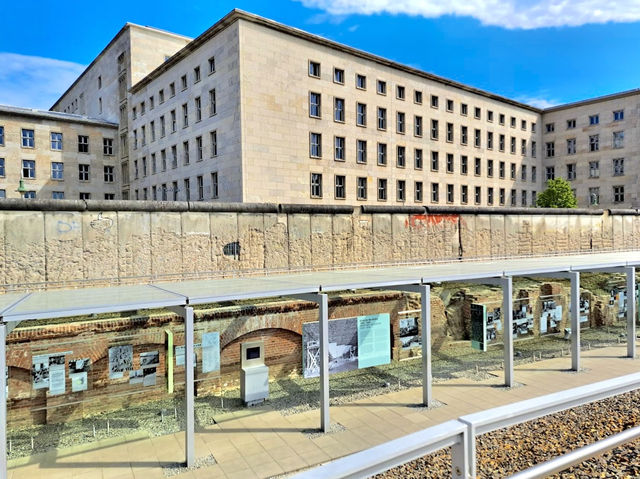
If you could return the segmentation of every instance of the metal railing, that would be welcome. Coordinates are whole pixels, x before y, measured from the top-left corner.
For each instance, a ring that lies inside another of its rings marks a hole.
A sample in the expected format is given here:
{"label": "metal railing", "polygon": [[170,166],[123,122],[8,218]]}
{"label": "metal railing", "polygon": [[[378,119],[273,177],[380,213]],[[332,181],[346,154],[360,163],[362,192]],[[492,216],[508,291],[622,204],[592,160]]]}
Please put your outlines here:
{"label": "metal railing", "polygon": [[[476,436],[596,401],[640,389],[640,372],[611,379],[467,415],[376,446],[303,472],[294,476],[298,479],[327,478],[360,478],[376,474],[447,447],[451,447],[452,467],[452,478],[474,478],[476,473]],[[543,477],[554,472],[558,472],[608,450],[640,437],[640,426],[628,430],[532,467],[513,476],[519,479]]]}

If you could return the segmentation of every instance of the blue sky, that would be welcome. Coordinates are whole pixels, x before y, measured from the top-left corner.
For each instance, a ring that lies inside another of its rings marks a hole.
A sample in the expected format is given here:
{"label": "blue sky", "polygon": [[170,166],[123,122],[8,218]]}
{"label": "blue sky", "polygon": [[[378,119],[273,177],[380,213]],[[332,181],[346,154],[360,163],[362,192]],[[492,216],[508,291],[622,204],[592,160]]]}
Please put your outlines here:
{"label": "blue sky", "polygon": [[195,37],[235,7],[240,8],[375,54],[448,78],[537,106],[558,104],[640,87],[640,2],[636,0],[442,0],[240,0],[232,2],[226,0],[177,2],[164,0],[128,2],[109,0],[99,8],[88,2],[60,1],[53,5],[49,2],[38,0],[29,4],[28,13],[20,2],[8,2],[3,7],[3,27],[0,31],[0,103],[47,109],[127,21],[159,28]]}

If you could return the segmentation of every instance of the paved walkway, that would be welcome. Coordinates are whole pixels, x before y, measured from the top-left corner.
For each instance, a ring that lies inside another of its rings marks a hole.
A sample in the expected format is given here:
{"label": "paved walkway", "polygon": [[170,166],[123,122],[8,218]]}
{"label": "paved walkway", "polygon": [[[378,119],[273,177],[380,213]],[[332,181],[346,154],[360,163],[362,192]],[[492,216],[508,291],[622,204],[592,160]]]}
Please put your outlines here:
{"label": "paved walkway", "polygon": [[[465,414],[610,378],[640,371],[640,360],[625,359],[626,346],[583,351],[583,373],[569,373],[570,357],[533,362],[515,367],[515,380],[523,386],[508,390],[500,387],[503,374],[498,370],[487,380],[456,379],[433,385],[434,398],[445,405],[432,410],[415,407],[421,400],[421,388],[399,391],[331,408],[331,420],[344,426],[344,430],[325,435],[311,435],[304,432],[319,427],[319,414],[317,410],[284,417],[275,411],[257,409],[230,414],[219,424],[196,432],[196,457],[203,457],[213,454],[217,464],[181,474],[175,478],[266,478],[314,465],[349,454]],[[153,438],[132,439],[117,444],[97,443],[86,447],[58,450],[33,459],[38,461],[23,466],[11,461],[8,479],[62,478],[103,479],[143,479],[164,478],[163,466],[184,460],[184,433]]]}

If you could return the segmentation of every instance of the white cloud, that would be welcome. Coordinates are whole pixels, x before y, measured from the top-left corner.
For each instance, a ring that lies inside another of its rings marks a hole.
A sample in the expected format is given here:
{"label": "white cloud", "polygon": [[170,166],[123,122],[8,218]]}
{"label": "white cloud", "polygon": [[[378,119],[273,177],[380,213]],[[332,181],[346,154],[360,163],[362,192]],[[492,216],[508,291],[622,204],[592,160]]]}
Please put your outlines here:
{"label": "white cloud", "polygon": [[558,105],[562,103],[562,102],[553,99],[549,99],[542,97],[536,97],[523,96],[515,98],[515,100],[521,103],[527,104],[538,108],[545,109],[553,107]]}
{"label": "white cloud", "polygon": [[573,26],[594,23],[621,22],[634,22],[640,20],[640,2],[636,0],[611,0],[605,3],[600,0],[299,0],[305,7],[321,9],[332,15],[362,14],[367,15],[384,13],[409,15],[435,18],[446,15],[466,16],[475,18],[485,25],[499,26],[510,29],[531,29],[548,27]]}
{"label": "white cloud", "polygon": [[47,110],[84,70],[86,66],[76,63],[41,57],[0,52],[0,104],[31,108],[43,109]]}

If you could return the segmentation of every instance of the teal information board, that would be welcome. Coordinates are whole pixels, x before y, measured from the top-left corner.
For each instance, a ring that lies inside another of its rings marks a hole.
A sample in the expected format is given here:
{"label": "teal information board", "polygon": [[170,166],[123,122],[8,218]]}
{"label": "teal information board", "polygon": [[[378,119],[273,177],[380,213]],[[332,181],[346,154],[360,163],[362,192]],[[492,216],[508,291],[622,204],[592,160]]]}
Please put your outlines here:
{"label": "teal information board", "polygon": [[386,313],[382,314],[362,316],[357,317],[358,345],[358,369],[390,363],[391,358],[390,343],[390,315]]}

